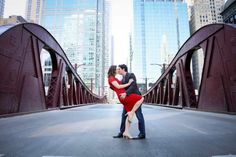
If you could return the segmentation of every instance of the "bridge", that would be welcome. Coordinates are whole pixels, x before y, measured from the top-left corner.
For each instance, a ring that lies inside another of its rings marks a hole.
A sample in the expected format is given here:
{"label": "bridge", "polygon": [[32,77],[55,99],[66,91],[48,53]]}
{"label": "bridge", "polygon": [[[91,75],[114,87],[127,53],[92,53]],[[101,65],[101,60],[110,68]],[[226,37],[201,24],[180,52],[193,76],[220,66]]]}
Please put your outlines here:
{"label": "bridge", "polygon": [[[236,29],[235,25],[214,24],[203,27],[190,37],[182,46],[164,73],[144,95],[145,101],[143,108],[146,123],[147,135],[146,140],[133,140],[113,139],[112,135],[118,132],[122,107],[118,104],[106,104],[106,97],[96,95],[85,85],[70,63],[63,50],[54,37],[44,28],[36,24],[24,23],[24,24],[0,26],[0,117],[0,156],[110,156],[192,156],[236,156],[236,119],[235,115],[236,111],[236,52]],[[202,47],[204,53],[204,64],[202,78],[198,96],[195,92],[190,67],[190,63],[193,53]],[[45,93],[39,53],[45,48],[50,54],[52,63],[51,81],[46,95]],[[133,134],[138,134],[136,127],[138,122],[136,120],[131,130]],[[175,72],[177,77],[173,78]]]}

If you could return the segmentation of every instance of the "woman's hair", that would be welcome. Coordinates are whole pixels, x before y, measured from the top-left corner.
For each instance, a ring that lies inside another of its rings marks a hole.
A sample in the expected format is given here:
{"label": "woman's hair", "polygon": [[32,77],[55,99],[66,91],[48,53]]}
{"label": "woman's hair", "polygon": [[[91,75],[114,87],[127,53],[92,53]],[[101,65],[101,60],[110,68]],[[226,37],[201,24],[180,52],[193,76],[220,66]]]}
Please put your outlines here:
{"label": "woman's hair", "polygon": [[108,71],[108,77],[113,76],[117,75],[116,74],[116,68],[117,66],[116,65],[112,65],[112,67],[111,65]]}

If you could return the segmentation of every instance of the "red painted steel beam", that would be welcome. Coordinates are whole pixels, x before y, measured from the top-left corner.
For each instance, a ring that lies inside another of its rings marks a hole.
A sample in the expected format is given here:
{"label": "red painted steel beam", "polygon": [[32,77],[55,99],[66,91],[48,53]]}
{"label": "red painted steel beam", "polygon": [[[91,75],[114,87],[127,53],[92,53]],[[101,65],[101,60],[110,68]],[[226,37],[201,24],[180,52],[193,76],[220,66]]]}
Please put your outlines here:
{"label": "red painted steel beam", "polygon": [[[182,107],[186,107],[209,111],[226,112],[236,112],[236,41],[236,25],[218,24],[212,24],[203,27],[196,32],[185,42],[176,55],[162,76],[160,77],[152,88],[144,95],[146,103],[149,96],[153,95],[152,91],[158,88],[158,92],[154,96],[155,98],[150,103],[154,103],[161,102],[165,104],[168,96],[168,105],[181,105]],[[194,89],[192,77],[190,69],[190,64],[193,52],[201,48],[203,49],[204,57],[204,63],[202,77],[198,97],[196,97]],[[172,74],[175,69],[176,71],[176,81],[172,93],[170,86],[172,82],[168,76]],[[168,86],[168,90],[163,91],[163,83],[166,79],[167,77],[168,83],[164,86]],[[159,99],[160,96],[160,101],[153,101]]]}
{"label": "red painted steel beam", "polygon": [[[101,97],[93,93],[84,83],[72,66],[63,50],[56,40],[46,29],[39,25],[30,23],[24,23],[24,24],[1,26],[0,29],[0,114],[8,114],[22,112],[27,112],[45,110],[49,108],[53,108],[71,105],[78,105],[82,103],[93,103],[105,101],[105,97]],[[51,79],[47,95],[45,94],[42,70],[40,56],[43,48],[48,51],[51,57],[52,65]]]}

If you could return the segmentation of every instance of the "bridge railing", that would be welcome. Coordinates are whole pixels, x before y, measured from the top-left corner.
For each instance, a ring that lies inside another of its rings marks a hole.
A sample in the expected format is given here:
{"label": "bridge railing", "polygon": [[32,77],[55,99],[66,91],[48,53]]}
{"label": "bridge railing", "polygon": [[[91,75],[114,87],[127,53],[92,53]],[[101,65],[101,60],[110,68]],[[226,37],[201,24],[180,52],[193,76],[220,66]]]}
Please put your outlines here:
{"label": "bridge railing", "polygon": [[[236,112],[236,25],[216,24],[212,24],[201,28],[195,33],[185,42],[176,55],[166,70],[153,86],[144,94],[145,102],[170,106],[177,106],[209,111],[226,112]],[[202,49],[204,56],[204,63],[202,71],[202,78],[201,80],[198,94],[196,95],[191,70],[191,60],[194,53],[197,49]]]}
{"label": "bridge railing", "polygon": [[[94,94],[85,84],[73,68],[63,50],[54,37],[44,28],[39,25],[30,23],[22,23],[24,24],[0,26],[0,31],[0,114],[7,114],[23,112],[46,110],[49,108],[58,108],[64,106],[68,106],[102,102],[106,101],[106,98]],[[44,87],[43,76],[41,64],[40,55],[43,49],[47,50],[49,52],[52,64],[51,79],[47,93],[45,92]]]}

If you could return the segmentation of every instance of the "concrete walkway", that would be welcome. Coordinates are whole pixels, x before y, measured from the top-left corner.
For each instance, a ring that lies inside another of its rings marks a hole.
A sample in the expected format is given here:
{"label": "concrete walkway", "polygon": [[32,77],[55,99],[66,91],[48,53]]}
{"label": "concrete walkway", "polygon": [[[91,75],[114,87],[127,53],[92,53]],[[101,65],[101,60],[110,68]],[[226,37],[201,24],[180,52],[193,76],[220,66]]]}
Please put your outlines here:
{"label": "concrete walkway", "polygon": [[[236,155],[236,115],[230,115],[200,112],[143,105],[143,112],[145,117],[147,137],[145,140],[136,140],[114,139],[111,137],[118,133],[122,108],[121,104],[100,104],[64,110],[57,110],[20,116],[5,118],[0,118],[0,157],[50,157],[54,156],[77,157],[158,157],[200,157],[223,156],[231,157]],[[131,131],[133,135],[138,135],[137,122],[135,118]]]}

